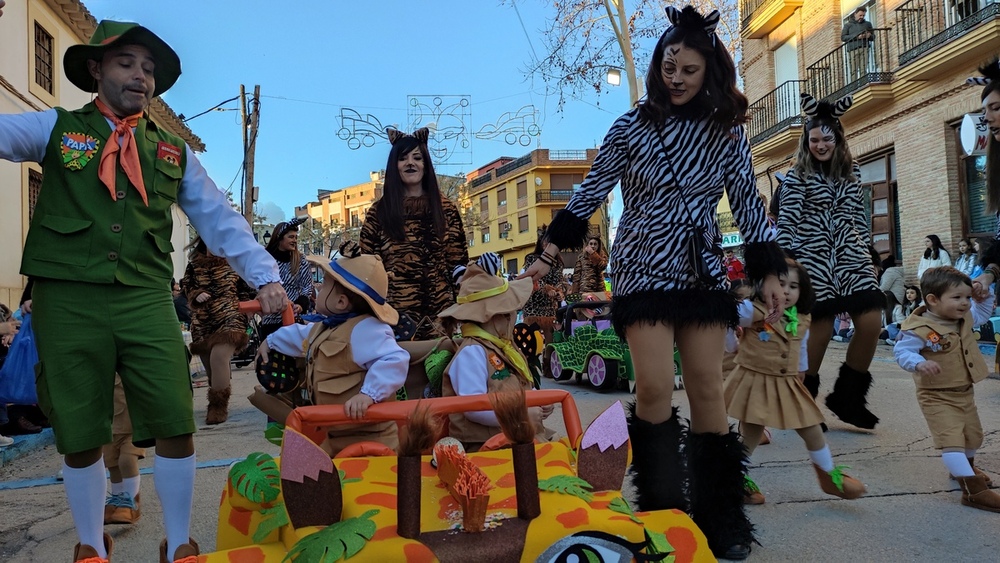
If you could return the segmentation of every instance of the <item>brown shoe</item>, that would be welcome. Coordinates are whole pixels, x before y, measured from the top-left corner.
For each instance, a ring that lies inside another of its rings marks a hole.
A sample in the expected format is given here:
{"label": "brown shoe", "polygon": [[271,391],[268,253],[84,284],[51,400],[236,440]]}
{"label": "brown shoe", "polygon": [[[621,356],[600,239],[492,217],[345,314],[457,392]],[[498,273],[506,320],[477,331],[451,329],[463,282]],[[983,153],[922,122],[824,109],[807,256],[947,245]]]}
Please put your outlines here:
{"label": "brown shoe", "polygon": [[[140,498],[138,493],[134,499],[126,493],[122,493],[118,495],[113,495],[109,502],[105,507],[105,524],[135,524],[141,515]],[[110,506],[112,509],[109,515],[108,509]]]}
{"label": "brown shoe", "polygon": [[73,563],[109,563],[113,546],[113,540],[106,532],[103,536],[104,547],[107,554],[106,558],[99,557],[96,550],[91,545],[82,545],[78,543],[74,546]]}
{"label": "brown shoe", "polygon": [[206,424],[213,425],[219,424],[225,422],[228,418],[228,408],[231,391],[231,388],[226,388],[219,390],[209,388],[207,392],[208,400],[208,405],[206,417]]}
{"label": "brown shoe", "polygon": [[[975,475],[984,477],[987,487],[992,487],[992,480],[990,476],[975,466],[974,461],[974,457],[968,458],[969,463],[972,468]],[[953,475],[949,475],[952,480],[957,480],[958,478]]]}
{"label": "brown shoe", "polygon": [[765,497],[757,485],[749,476],[744,476],[744,491],[743,504],[748,505],[760,505],[765,503]]}
{"label": "brown shoe", "polygon": [[990,490],[986,484],[984,478],[979,475],[971,477],[961,477],[957,478],[963,492],[961,502],[964,505],[983,510],[994,512],[1000,512],[1000,493]]}
{"label": "brown shoe", "polygon": [[[858,480],[844,473],[837,467],[829,473],[823,470],[817,465],[813,464],[822,490],[826,493],[844,499],[855,499],[860,497],[866,493],[866,486]],[[840,485],[836,484],[835,480],[840,480]]]}
{"label": "brown shoe", "polygon": [[190,537],[189,542],[181,545],[176,549],[173,555],[173,559],[167,559],[166,551],[167,549],[167,543],[166,539],[162,540],[159,549],[159,559],[160,563],[198,563],[198,557],[200,554],[199,545]]}

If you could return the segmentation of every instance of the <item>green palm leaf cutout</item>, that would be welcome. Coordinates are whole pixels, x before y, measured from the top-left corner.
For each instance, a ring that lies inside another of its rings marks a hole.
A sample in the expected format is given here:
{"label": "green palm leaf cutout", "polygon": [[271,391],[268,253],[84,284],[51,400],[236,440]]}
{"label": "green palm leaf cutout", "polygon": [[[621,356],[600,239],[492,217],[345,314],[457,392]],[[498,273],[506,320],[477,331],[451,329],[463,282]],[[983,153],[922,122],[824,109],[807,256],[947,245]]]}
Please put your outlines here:
{"label": "green palm leaf cutout", "polygon": [[239,462],[230,469],[229,476],[230,482],[240,495],[254,503],[270,503],[279,497],[280,472],[272,456],[261,452],[252,452],[246,459]]}
{"label": "green palm leaf cutout", "polygon": [[275,530],[289,524],[287,513],[283,502],[280,502],[269,508],[265,508],[260,512],[263,518],[252,538],[254,543],[258,544],[263,542],[270,533]]}
{"label": "green palm leaf cutout", "polygon": [[609,504],[609,509],[615,512],[627,515],[634,522],[638,524],[643,524],[643,522],[637,518],[626,500],[620,496],[612,500]]}
{"label": "green palm leaf cutout", "polygon": [[850,466],[842,465],[836,465],[833,470],[829,472],[829,474],[833,483],[838,489],[839,491],[843,492],[843,486],[844,480],[843,469],[850,469]]}
{"label": "green palm leaf cutout", "polygon": [[[651,554],[664,554],[673,553],[675,550],[666,538],[665,534],[647,529],[646,528],[645,533],[647,541],[647,551]],[[662,561],[672,563],[675,557],[671,556]]]}
{"label": "green palm leaf cutout", "polygon": [[358,477],[349,479],[345,478],[346,474],[344,470],[338,470],[340,480],[343,490],[343,486],[348,483],[358,482],[362,479]]}
{"label": "green palm leaf cutout", "polygon": [[369,519],[380,512],[376,508],[366,512],[360,516],[339,522],[331,525],[298,541],[286,555],[283,561],[293,561],[297,563],[332,563],[342,558],[347,559],[357,554],[366,544],[376,532],[376,524]]}
{"label": "green palm leaf cutout", "polygon": [[267,441],[277,446],[281,446],[283,436],[284,426],[276,422],[269,422],[266,427],[264,432],[264,436]]}
{"label": "green palm leaf cutout", "polygon": [[593,486],[579,477],[564,475],[558,475],[538,482],[540,491],[541,490],[576,496],[586,502],[590,502],[593,496],[590,490]]}

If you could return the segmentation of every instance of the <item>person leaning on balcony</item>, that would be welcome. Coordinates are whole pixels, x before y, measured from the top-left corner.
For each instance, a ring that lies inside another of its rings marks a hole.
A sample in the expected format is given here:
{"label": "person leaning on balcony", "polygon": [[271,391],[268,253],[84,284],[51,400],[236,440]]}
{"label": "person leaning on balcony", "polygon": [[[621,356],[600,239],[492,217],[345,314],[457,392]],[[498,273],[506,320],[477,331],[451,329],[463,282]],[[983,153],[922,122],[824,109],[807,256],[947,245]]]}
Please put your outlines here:
{"label": "person leaning on balcony", "polygon": [[287,301],[274,260],[257,244],[247,222],[234,210],[185,142],[149,119],[149,102],[169,89],[181,75],[180,58],[170,46],[151,31],[134,23],[105,20],[98,24],[88,44],[70,45],[63,56],[64,77],[75,87],[97,96],[81,108],[0,115],[0,160],[41,163],[44,176],[23,250],[20,273],[34,279],[32,312],[39,362],[36,382],[40,406],[50,420],[63,461],[65,491],[79,541],[74,550],[74,561],[108,562],[113,542],[103,529],[106,480],[101,448],[112,441],[115,372],[119,372],[130,409],[135,444],[155,444],[154,483],[161,505],[166,538],[160,545],[159,562],[198,559],[198,545],[189,537],[196,467],[193,434],[196,428],[188,363],[170,294],[172,207],[177,203],[215,255],[225,257],[240,276],[260,290],[257,297],[265,314],[282,309]]}
{"label": "person leaning on balcony", "polygon": [[[524,273],[539,282],[555,265],[560,249],[581,246],[588,235],[588,220],[620,180],[624,207],[612,253],[614,286],[612,321],[618,336],[627,340],[635,372],[636,402],[629,408],[628,429],[633,450],[632,468],[639,510],[689,509],[716,558],[747,559],[754,530],[742,507],[746,456],[737,431],[728,424],[722,388],[722,356],[727,328],[738,323],[737,304],[726,279],[716,209],[724,193],[728,194],[733,214],[747,243],[744,252],[747,277],[761,284],[761,293],[772,317],[783,312],[784,294],[778,276],[787,271],[784,255],[773,239],[756,186],[749,143],[743,125],[747,120],[748,99],[737,89],[735,63],[714,31],[721,15],[716,10],[703,17],[690,5],[682,11],[667,7],[671,27],[657,41],[646,77],[647,97],[613,123],[585,180],[549,226],[544,254]],[[683,377],[690,404],[690,433],[686,432],[672,400],[674,380],[673,359],[675,342],[684,363]],[[692,476],[686,487],[684,474]]]}
{"label": "person leaning on balcony", "polygon": [[976,297],[987,295],[992,284],[1000,280],[1000,61],[995,57],[978,68],[981,75],[967,79],[968,84],[982,85],[981,100],[984,111],[984,116],[990,133],[987,149],[986,177],[987,181],[987,210],[997,215],[997,225],[994,243],[985,248],[980,243],[977,249],[982,272],[973,279],[973,290]]}
{"label": "person leaning on balcony", "polygon": [[848,58],[849,72],[852,79],[856,79],[867,73],[869,53],[869,47],[874,37],[874,28],[870,21],[866,21],[867,8],[862,6],[857,9],[849,20],[844,24],[841,35],[841,39],[846,45]]}

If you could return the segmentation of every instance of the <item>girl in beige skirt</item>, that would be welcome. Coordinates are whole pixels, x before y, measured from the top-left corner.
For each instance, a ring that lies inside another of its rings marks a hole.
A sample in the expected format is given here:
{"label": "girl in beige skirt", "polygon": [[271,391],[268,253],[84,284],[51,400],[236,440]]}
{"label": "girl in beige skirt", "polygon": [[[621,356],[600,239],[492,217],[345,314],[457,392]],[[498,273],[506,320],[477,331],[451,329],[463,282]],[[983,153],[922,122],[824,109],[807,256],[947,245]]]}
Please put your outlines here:
{"label": "girl in beige skirt", "polygon": [[[741,302],[740,308],[740,324],[745,328],[736,357],[736,367],[725,380],[724,393],[728,414],[741,422],[742,439],[749,458],[760,441],[765,427],[796,430],[805,443],[822,489],[826,493],[846,499],[858,498],[866,492],[865,485],[841,471],[844,466],[835,466],[820,425],[824,418],[811,394],[802,383],[810,318],[809,311],[814,299],[808,275],[799,263],[788,259],[788,274],[780,279],[786,295],[786,309],[779,319],[766,318],[767,307],[758,300]],[[762,504],[765,499],[751,479],[747,477],[745,503]]]}

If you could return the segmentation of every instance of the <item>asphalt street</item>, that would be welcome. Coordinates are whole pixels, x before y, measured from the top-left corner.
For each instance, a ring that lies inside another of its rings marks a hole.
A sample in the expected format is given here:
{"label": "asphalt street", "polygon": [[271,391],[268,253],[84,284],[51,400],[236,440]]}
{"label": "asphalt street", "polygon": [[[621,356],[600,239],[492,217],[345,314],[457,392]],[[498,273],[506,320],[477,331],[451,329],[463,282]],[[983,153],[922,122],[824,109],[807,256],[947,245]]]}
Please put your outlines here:
{"label": "asphalt street", "polygon": [[[773,443],[757,448],[752,474],[768,499],[764,505],[747,507],[761,545],[754,547],[750,561],[996,561],[1000,515],[961,506],[959,486],[948,477],[917,406],[912,378],[893,363],[890,347],[880,346],[872,370],[875,382],[869,398],[872,410],[883,419],[874,431],[858,431],[827,415],[830,429],[826,436],[837,463],[851,466],[847,471],[868,485],[868,496],[850,502],[821,493],[803,444],[794,431],[773,431]],[[62,485],[53,478],[62,464],[53,446],[31,452],[0,469],[0,562],[69,561],[76,539]],[[278,448],[263,440],[264,417],[245,400],[256,381],[249,370],[235,371],[231,418],[226,424],[210,427],[200,424],[196,439],[198,463],[192,534],[206,552],[215,548],[218,504],[230,463],[256,450],[278,455]],[[135,526],[106,526],[115,541],[115,562],[154,562],[163,531],[152,476],[144,472],[141,489],[143,516]],[[986,433],[986,442],[977,456],[977,465],[1000,480],[1000,380],[990,378],[976,386],[977,403]],[[629,399],[624,391],[603,394],[573,382],[557,383],[547,380],[546,386],[572,390],[585,426],[613,401]],[[847,345],[833,342],[822,372],[821,397],[830,391]],[[204,420],[206,401],[204,388],[195,390],[196,418]],[[687,413],[686,394],[679,390],[674,400]],[[558,409],[546,425],[562,429]],[[146,471],[153,465],[149,457],[140,463]]]}

